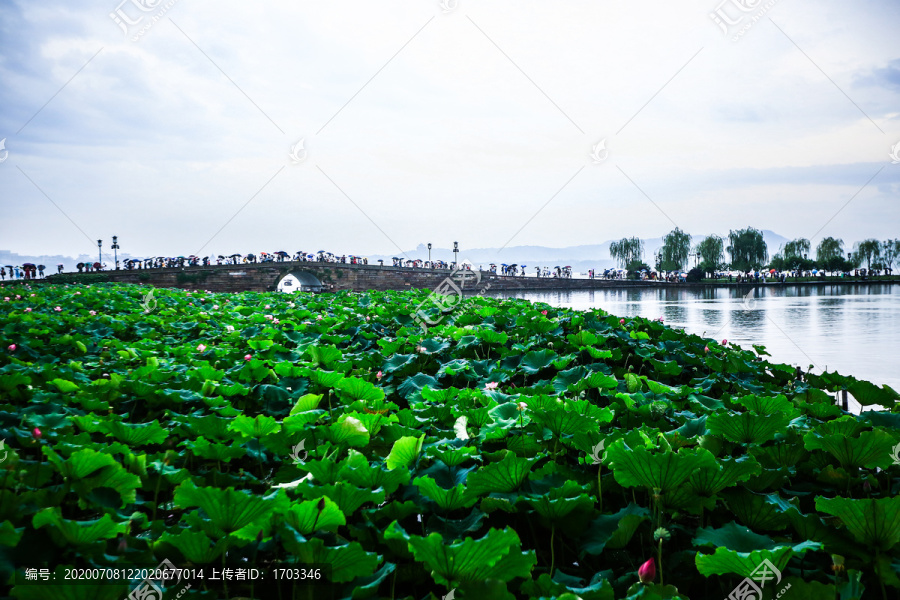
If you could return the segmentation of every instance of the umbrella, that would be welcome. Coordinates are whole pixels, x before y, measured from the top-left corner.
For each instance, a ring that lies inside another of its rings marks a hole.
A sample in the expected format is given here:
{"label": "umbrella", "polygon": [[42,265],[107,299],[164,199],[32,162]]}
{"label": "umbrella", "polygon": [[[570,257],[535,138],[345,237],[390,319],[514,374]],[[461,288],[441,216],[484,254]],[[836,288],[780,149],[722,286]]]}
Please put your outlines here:
{"label": "umbrella", "polygon": [[33,267],[36,266],[32,263],[23,263],[22,267]]}
{"label": "umbrella", "polygon": [[229,256],[230,258],[239,257],[242,255],[240,254],[233,254]]}
{"label": "umbrella", "polygon": [[819,271],[817,269],[813,269],[812,272],[814,274],[815,274]]}
{"label": "umbrella", "polygon": [[777,271],[774,268],[772,269],[770,269],[770,273],[774,273]]}
{"label": "umbrella", "polygon": [[226,257],[222,255],[218,255],[219,260],[220,259],[222,259],[226,258]]}

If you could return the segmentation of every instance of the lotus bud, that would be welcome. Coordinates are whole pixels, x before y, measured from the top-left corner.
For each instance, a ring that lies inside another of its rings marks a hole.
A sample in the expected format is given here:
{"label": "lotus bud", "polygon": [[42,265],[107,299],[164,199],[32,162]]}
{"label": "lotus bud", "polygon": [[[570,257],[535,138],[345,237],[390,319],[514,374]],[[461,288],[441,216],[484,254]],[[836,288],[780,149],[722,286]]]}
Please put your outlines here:
{"label": "lotus bud", "polygon": [[844,556],[839,555],[835,554],[832,554],[832,562],[833,560],[832,570],[836,572],[842,571],[846,570],[844,564],[845,560]]}
{"label": "lotus bud", "polygon": [[640,566],[638,570],[638,575],[642,583],[647,583],[652,582],[655,578],[656,573],[655,560],[651,558]]}
{"label": "lotus bud", "polygon": [[33,437],[37,440],[40,440],[42,437],[42,433],[40,429],[36,427],[35,427],[32,432]]}

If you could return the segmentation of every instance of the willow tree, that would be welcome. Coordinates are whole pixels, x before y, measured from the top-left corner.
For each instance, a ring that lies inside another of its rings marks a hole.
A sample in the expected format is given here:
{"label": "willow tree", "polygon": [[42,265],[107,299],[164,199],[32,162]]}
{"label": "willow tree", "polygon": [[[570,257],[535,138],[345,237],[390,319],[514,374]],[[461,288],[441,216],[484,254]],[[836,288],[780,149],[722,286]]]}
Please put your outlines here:
{"label": "willow tree", "polygon": [[663,238],[663,245],[659,252],[660,261],[659,268],[664,271],[669,271],[680,270],[686,265],[690,252],[691,236],[677,227]]}
{"label": "willow tree", "polygon": [[854,251],[858,262],[865,261],[867,269],[871,269],[872,263],[880,260],[882,252],[882,244],[879,240],[870,238],[856,243]]}
{"label": "willow tree", "polygon": [[785,260],[789,260],[793,258],[804,258],[808,257],[810,250],[810,241],[804,238],[796,239],[784,244],[782,254]]}
{"label": "willow tree", "polygon": [[616,260],[620,267],[625,267],[632,262],[642,260],[644,247],[642,239],[635,237],[623,238],[617,241],[611,242],[609,251],[612,258]]}
{"label": "willow tree", "polygon": [[761,268],[768,260],[768,253],[767,246],[761,231],[754,228],[750,227],[737,231],[729,230],[729,245],[726,249],[730,256],[732,268],[742,271],[748,271]]}
{"label": "willow tree", "polygon": [[700,266],[707,274],[712,273],[724,266],[724,242],[722,238],[716,235],[709,235],[696,246],[695,251],[700,259]]}
{"label": "willow tree", "polygon": [[843,240],[830,237],[826,237],[821,240],[816,249],[816,260],[823,265],[827,262],[838,258],[842,259],[844,255],[843,244]]}
{"label": "willow tree", "polygon": [[893,265],[900,257],[900,239],[888,239],[883,242],[882,247],[882,258],[885,268],[893,269]]}

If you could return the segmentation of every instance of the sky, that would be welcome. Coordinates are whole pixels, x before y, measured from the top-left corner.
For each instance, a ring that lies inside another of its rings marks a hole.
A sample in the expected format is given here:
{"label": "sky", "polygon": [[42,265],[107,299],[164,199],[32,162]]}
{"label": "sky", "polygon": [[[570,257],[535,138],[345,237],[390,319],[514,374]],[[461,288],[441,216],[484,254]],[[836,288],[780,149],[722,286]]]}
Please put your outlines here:
{"label": "sky", "polygon": [[0,247],[22,254],[93,254],[100,238],[106,252],[115,233],[122,251],[135,256],[330,250],[339,254],[394,254],[431,241],[438,247],[482,248],[527,245],[560,247],[597,243],[626,236],[658,237],[676,227],[696,235],[754,226],[791,238],[839,237],[845,240],[900,238],[900,4],[870,1],[690,0],[684,2],[455,0],[360,2],[312,0],[262,3],[202,0],[83,0],[79,2],[4,0],[0,10],[0,229]]}

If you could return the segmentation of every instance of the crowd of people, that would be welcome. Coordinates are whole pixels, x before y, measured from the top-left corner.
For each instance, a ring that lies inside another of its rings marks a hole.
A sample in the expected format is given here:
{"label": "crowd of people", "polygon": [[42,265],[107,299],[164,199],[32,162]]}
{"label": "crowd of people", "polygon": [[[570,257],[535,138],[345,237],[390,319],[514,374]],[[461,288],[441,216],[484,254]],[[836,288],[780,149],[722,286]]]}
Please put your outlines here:
{"label": "crowd of people", "polygon": [[[318,262],[369,265],[369,258],[353,255],[339,255],[321,250],[314,253],[301,251],[291,254],[283,251],[242,254],[201,256],[154,257],[142,259],[131,258],[116,262],[115,269],[131,270],[178,268],[217,265],[234,265],[276,262]],[[825,276],[825,272],[815,269],[808,271],[797,270],[780,272],[771,269],[741,273],[733,271],[715,273],[713,278],[739,282],[758,282],[785,281],[793,278]],[[474,270],[474,265],[466,260],[459,265],[441,260],[427,260],[392,257],[392,266],[413,269]],[[46,266],[25,263],[21,266],[9,265],[0,266],[0,279],[35,279],[44,277]],[[490,263],[486,269],[479,265],[478,270],[506,276],[525,277],[527,265]],[[573,278],[572,266],[535,266],[533,276],[540,278]],[[675,283],[686,281],[686,273],[676,272],[661,273],[645,269],[636,275],[642,280],[662,281]],[[628,270],[609,268],[602,271],[591,269],[585,275],[590,279],[620,280],[628,278]],[[864,278],[882,274],[891,275],[893,269],[888,268],[881,270],[858,269],[840,274],[845,277]],[[108,265],[98,262],[80,262],[75,266],[80,274],[106,270]],[[56,272],[62,273],[65,265],[59,264]],[[384,260],[377,260],[382,267]]]}

